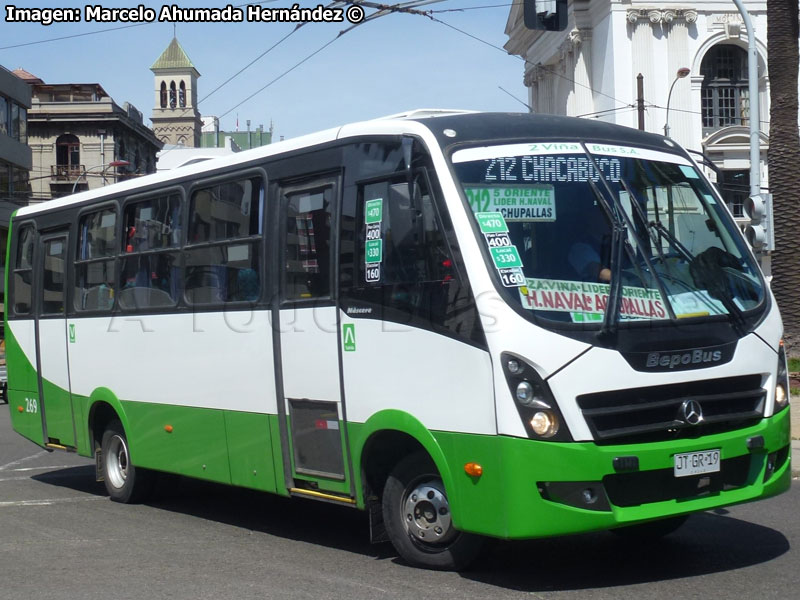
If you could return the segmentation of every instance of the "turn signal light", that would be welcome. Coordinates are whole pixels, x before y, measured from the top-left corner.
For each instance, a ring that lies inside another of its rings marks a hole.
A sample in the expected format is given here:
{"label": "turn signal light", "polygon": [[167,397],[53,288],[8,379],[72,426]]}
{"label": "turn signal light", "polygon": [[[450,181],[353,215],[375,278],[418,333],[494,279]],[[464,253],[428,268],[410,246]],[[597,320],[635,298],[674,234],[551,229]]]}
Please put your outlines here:
{"label": "turn signal light", "polygon": [[18,412],[22,413],[23,411],[24,413],[24,409],[21,405],[17,407]]}
{"label": "turn signal light", "polygon": [[471,462],[465,464],[464,467],[465,473],[472,477],[479,477],[483,474],[483,469],[481,465],[477,463]]}
{"label": "turn signal light", "polygon": [[168,433],[172,433],[173,431],[173,426],[171,425],[166,425],[164,428],[164,430]]}

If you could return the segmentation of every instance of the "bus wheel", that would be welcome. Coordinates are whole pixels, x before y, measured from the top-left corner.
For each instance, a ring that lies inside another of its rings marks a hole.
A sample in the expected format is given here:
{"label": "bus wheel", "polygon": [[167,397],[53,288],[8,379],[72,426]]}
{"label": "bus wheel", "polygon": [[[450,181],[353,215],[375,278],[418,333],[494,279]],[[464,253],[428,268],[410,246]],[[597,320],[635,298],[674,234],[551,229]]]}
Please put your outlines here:
{"label": "bus wheel", "polygon": [[458,570],[467,567],[477,556],[483,541],[481,537],[456,530],[452,524],[449,505],[442,480],[434,464],[424,453],[417,453],[406,457],[398,463],[389,476],[384,488],[382,507],[384,521],[389,538],[400,556],[414,566],[444,570]]}
{"label": "bus wheel", "polygon": [[109,423],[102,437],[102,456],[105,487],[112,501],[124,503],[134,503],[139,502],[145,498],[152,488],[152,474],[145,470],[134,466],[130,461],[128,445],[124,430],[120,422],[115,420]]}
{"label": "bus wheel", "polygon": [[636,525],[631,525],[610,530],[621,537],[631,540],[645,541],[658,539],[672,533],[682,526],[688,519],[690,515],[683,515],[672,517],[648,522]]}

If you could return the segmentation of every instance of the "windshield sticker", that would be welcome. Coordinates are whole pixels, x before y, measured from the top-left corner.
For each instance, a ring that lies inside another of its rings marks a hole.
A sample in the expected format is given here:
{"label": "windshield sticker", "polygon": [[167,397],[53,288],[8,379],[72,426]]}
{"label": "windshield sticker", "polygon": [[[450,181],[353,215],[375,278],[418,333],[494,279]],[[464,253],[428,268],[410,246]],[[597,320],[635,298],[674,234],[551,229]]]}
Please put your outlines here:
{"label": "windshield sticker", "polygon": [[484,212],[482,213],[475,213],[475,217],[483,234],[495,265],[504,287],[518,287],[525,284],[524,274],[522,270],[522,263],[517,249],[512,243],[508,233],[508,227],[502,212]]}
{"label": "windshield sticker", "polygon": [[[510,157],[556,155],[585,154],[581,144],[574,142],[541,142],[535,143],[488,146],[458,150],[452,156],[452,162],[456,164],[471,161],[495,159],[499,161]],[[594,143],[590,142],[585,145],[593,155],[615,156],[671,163],[681,165],[691,166],[691,162],[685,158],[675,154],[640,148]],[[505,168],[504,164],[498,162],[497,169]]]}
{"label": "windshield sticker", "polygon": [[380,263],[382,262],[382,239],[375,240],[368,240],[365,245],[365,261],[367,264]]}
{"label": "windshield sticker", "polygon": [[699,179],[699,175],[694,168],[690,166],[680,165],[679,167],[684,176],[690,179]]}
{"label": "windshield sticker", "polygon": [[508,227],[503,215],[496,212],[475,212],[475,217],[479,225],[481,232],[485,234],[500,233],[508,233]]}
{"label": "windshield sticker", "polygon": [[[610,289],[610,284],[573,281],[527,278],[525,286],[520,287],[520,296],[523,307],[530,310],[540,310],[572,313],[572,320],[576,322],[595,321],[602,320],[608,300]],[[623,286],[620,301],[620,319],[625,320],[662,319],[669,317],[659,290],[629,286]]]}
{"label": "windshield sticker", "polygon": [[716,200],[714,198],[711,194],[704,193],[703,195],[704,199],[708,202],[709,205],[714,205],[716,204]]}
{"label": "windshield sticker", "polygon": [[380,283],[381,275],[382,251],[383,247],[382,232],[383,198],[378,198],[365,201],[364,211],[366,228],[365,235],[365,280],[369,283]]}
{"label": "windshield sticker", "polygon": [[368,224],[380,223],[382,220],[382,209],[383,201],[382,197],[377,199],[369,200],[365,201],[365,223]]}
{"label": "windshield sticker", "polygon": [[510,268],[523,267],[522,262],[516,246],[512,245],[507,246],[497,247],[490,247],[490,251],[495,267],[499,269],[502,268]]}
{"label": "windshield sticker", "polygon": [[728,313],[721,301],[712,298],[705,290],[697,290],[690,292],[685,292],[678,294],[669,296],[670,303],[677,318],[687,318],[699,316],[707,316],[711,314],[723,314]]}
{"label": "windshield sticker", "polygon": [[484,213],[501,213],[506,221],[525,221],[529,222],[556,221],[556,210],[553,185],[520,185],[512,186],[502,185],[476,186],[465,187],[465,193],[472,211],[477,214]]}

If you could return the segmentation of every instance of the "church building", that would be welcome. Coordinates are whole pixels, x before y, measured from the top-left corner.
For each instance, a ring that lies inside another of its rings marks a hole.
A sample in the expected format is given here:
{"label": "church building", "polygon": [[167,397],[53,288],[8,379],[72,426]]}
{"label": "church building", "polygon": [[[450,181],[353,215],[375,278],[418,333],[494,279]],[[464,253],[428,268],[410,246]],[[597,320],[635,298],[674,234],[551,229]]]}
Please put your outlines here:
{"label": "church building", "polygon": [[156,137],[165,144],[189,147],[200,147],[202,123],[198,110],[197,81],[200,75],[175,37],[170,44],[150,68],[155,76],[155,102],[151,119]]}

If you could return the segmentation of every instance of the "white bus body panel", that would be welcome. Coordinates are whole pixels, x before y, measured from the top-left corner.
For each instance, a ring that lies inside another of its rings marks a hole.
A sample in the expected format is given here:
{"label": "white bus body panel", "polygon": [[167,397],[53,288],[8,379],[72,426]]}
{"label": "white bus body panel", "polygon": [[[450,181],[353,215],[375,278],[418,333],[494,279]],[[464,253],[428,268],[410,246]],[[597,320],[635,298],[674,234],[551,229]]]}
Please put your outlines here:
{"label": "white bus body panel", "polygon": [[67,324],[65,318],[57,318],[53,319],[39,319],[40,356],[41,362],[39,372],[44,379],[66,391],[70,391],[70,376],[67,357]]}
{"label": "white bus body panel", "polygon": [[26,359],[34,369],[38,372],[38,364],[36,356],[35,333],[35,320],[16,320],[8,322],[8,326]]}
{"label": "white bus body panel", "polygon": [[88,396],[99,387],[107,387],[121,400],[159,403],[181,406],[263,413],[276,413],[274,368],[271,324],[268,311],[231,311],[188,314],[154,315],[120,315],[113,317],[85,318],[70,320],[75,326],[76,342],[69,344],[73,394]]}
{"label": "white bus body panel", "polygon": [[285,309],[280,311],[280,332],[284,398],[289,399],[303,399],[340,402],[341,396],[339,365],[337,352],[338,344],[335,306]]}
{"label": "white bus body panel", "polygon": [[355,422],[365,422],[373,414],[385,409],[401,410],[415,416],[427,429],[493,435],[496,431],[490,357],[487,352],[458,340],[425,330],[374,319],[351,319],[342,311],[342,323],[354,323],[356,351],[343,351],[344,377],[348,419]]}
{"label": "white bus body panel", "polygon": [[578,395],[623,389],[639,388],[679,383],[687,381],[710,380],[747,374],[762,374],[762,385],[768,391],[764,416],[771,416],[775,384],[773,374],[775,370],[777,357],[773,352],[765,352],[765,343],[752,333],[740,340],[732,360],[726,364],[710,368],[669,372],[643,372],[634,370],[617,351],[595,347],[552,377],[548,382],[575,441],[588,441],[594,439],[575,400]]}

